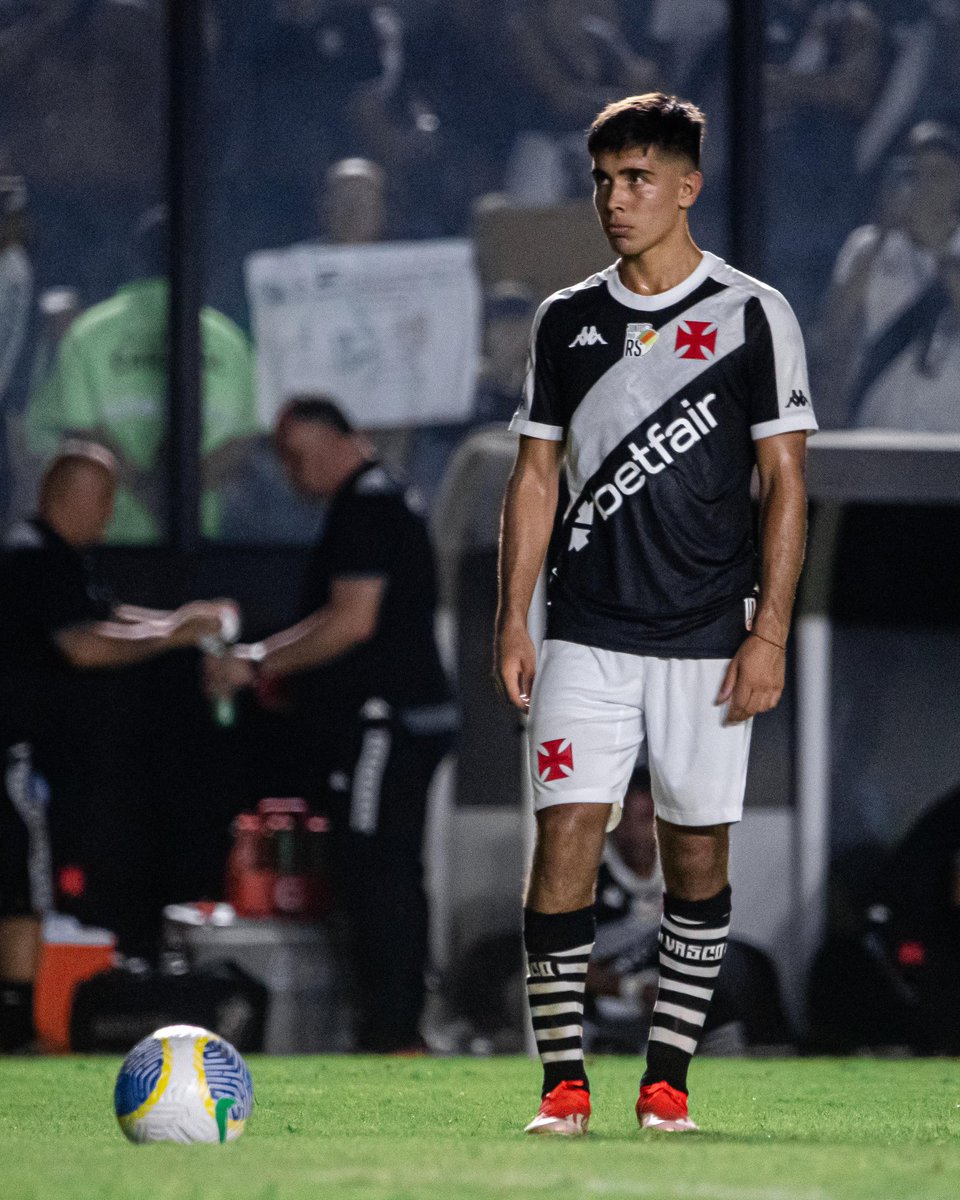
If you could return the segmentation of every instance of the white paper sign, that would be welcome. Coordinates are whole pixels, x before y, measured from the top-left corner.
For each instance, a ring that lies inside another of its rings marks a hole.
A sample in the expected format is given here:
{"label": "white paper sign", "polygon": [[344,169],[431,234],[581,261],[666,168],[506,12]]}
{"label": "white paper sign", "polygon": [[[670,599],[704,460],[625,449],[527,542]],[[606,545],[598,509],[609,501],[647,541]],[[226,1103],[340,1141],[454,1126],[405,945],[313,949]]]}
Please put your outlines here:
{"label": "white paper sign", "polygon": [[461,421],[472,411],[479,348],[481,300],[470,241],[448,239],[349,246],[306,243],[250,255],[246,262],[246,284],[257,357],[259,419],[267,428],[286,399],[296,394],[324,394],[342,404],[351,419],[363,428]]}

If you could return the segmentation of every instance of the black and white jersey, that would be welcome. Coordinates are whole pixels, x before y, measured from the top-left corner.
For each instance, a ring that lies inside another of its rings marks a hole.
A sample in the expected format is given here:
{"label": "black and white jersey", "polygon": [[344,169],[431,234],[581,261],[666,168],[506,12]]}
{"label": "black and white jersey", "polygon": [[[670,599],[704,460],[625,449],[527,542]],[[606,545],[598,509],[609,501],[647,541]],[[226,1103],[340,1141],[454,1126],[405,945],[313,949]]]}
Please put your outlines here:
{"label": "black and white jersey", "polygon": [[621,283],[615,265],[545,300],[535,317],[525,396],[510,428],[531,437],[565,442],[565,467],[569,496],[551,563],[547,636],[611,650],[676,657],[728,657],[740,645],[752,610],[758,571],[750,495],[755,440],[794,430],[815,431],[801,331],[787,301],[778,293],[706,252],[696,270],[677,287],[653,296],[636,295]]}

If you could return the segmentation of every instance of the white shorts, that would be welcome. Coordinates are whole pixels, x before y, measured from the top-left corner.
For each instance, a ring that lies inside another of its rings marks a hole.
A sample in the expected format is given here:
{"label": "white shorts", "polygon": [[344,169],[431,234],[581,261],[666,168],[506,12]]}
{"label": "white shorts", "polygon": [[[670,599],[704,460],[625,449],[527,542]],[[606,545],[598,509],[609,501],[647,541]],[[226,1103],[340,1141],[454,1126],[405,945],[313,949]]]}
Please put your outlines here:
{"label": "white shorts", "polygon": [[544,641],[532,692],[528,734],[535,810],[562,803],[603,803],[615,806],[610,828],[617,823],[623,798],[641,747],[645,740],[656,814],[683,827],[733,823],[741,820],[747,771],[752,720],[725,727],[726,706],[714,705],[729,660],[650,657],[598,649],[560,640]]}

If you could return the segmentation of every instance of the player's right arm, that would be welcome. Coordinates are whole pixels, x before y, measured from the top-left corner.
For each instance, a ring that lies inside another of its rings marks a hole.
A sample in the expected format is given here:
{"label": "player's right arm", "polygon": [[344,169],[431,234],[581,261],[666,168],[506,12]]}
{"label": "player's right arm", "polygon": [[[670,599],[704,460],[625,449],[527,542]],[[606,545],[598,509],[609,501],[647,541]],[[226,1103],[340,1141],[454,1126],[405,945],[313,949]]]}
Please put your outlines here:
{"label": "player's right arm", "polygon": [[557,504],[559,473],[563,455],[563,442],[521,435],[516,461],[507,486],[502,514],[498,570],[499,592],[495,637],[495,677],[504,696],[521,711],[527,711],[536,668],[536,653],[527,628],[528,612],[550,540]]}

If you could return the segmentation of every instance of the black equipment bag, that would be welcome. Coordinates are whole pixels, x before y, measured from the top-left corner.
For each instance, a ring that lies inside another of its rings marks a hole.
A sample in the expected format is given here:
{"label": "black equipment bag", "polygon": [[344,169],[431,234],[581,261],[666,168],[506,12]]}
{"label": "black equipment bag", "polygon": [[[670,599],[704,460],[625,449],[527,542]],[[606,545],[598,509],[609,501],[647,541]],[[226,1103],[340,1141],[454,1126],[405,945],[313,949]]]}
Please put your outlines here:
{"label": "black equipment bag", "polygon": [[262,1051],[268,1003],[268,988],[231,962],[222,961],[175,972],[119,967],[100,972],[78,985],[74,997],[70,1027],[71,1050],[90,1053],[127,1053],[133,1045],[159,1028],[173,1024],[198,1025],[222,1036],[241,1052]]}

